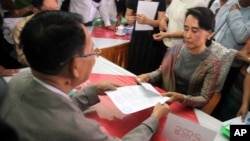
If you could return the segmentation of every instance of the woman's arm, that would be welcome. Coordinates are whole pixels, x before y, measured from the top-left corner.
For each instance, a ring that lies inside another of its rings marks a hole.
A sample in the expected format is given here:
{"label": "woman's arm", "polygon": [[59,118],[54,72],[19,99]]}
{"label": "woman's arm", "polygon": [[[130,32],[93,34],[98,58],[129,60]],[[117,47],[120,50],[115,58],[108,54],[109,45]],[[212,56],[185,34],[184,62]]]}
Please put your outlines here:
{"label": "woman's arm", "polygon": [[236,42],[240,44],[244,44],[248,37],[249,37],[250,29],[250,22],[249,18],[248,20],[244,19],[247,17],[243,17],[243,16],[238,5],[239,4],[236,4],[232,6],[226,19],[228,25],[234,38]]}
{"label": "woman's arm", "polygon": [[133,25],[136,19],[136,15],[135,17],[133,9],[127,8],[126,9],[125,18],[126,18],[128,25]]}
{"label": "woman's arm", "polygon": [[165,12],[159,11],[158,14],[158,16],[156,20],[155,19],[151,19],[146,16],[143,14],[137,14],[136,17],[136,21],[141,24],[146,24],[150,25],[154,27],[159,27],[160,21],[161,18],[164,17]]}
{"label": "woman's arm", "polygon": [[[216,88],[216,83],[218,79],[220,74],[221,62],[218,60],[215,61],[209,60],[210,64],[212,64],[211,67],[209,67],[205,75],[201,90],[199,96],[192,96],[192,91],[191,89],[191,94],[187,95],[186,99],[184,102],[184,104],[189,106],[196,107],[202,107],[206,105],[215,92]],[[194,85],[189,87],[193,87],[194,90],[196,84],[191,84]],[[197,73],[197,77],[199,76]],[[201,71],[200,73],[202,73]]]}
{"label": "woman's arm", "polygon": [[146,82],[150,83],[154,85],[156,85],[160,83],[162,79],[161,67],[159,67],[159,68],[154,71],[153,71],[149,73],[139,74],[141,75],[136,76],[136,78],[135,78],[137,83]]}
{"label": "woman's arm", "polygon": [[167,32],[161,32],[153,35],[154,40],[160,41],[164,39],[165,38],[183,38],[183,31],[178,31],[176,32],[171,33]]}
{"label": "woman's arm", "polygon": [[248,112],[249,108],[248,110],[250,99],[250,65],[248,68],[248,72],[245,77],[243,87],[243,92],[242,103],[240,108],[237,114],[237,116],[241,116],[242,121],[244,121]]}

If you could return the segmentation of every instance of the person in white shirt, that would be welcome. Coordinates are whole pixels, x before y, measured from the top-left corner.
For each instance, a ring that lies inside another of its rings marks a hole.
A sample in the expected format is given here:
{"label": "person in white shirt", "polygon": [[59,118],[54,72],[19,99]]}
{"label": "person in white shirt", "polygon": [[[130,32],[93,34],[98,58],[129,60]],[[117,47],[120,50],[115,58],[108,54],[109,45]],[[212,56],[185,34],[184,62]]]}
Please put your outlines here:
{"label": "person in white shirt", "polygon": [[156,40],[163,40],[165,46],[170,47],[171,47],[178,43],[182,43],[183,41],[183,32],[184,28],[183,26],[185,18],[185,14],[187,10],[187,9],[195,7],[200,6],[206,7],[207,3],[206,0],[172,0],[166,11],[165,17],[161,19],[159,27],[161,32],[157,34],[154,34],[153,37]]}
{"label": "person in white shirt", "polygon": [[69,12],[73,12],[82,15],[83,19],[83,23],[87,26],[91,26],[93,21],[96,17],[98,11],[103,21],[106,28],[111,30],[115,30],[116,29],[115,24],[113,24],[111,23],[109,14],[108,9],[108,1],[106,0],[70,0],[69,8]]}

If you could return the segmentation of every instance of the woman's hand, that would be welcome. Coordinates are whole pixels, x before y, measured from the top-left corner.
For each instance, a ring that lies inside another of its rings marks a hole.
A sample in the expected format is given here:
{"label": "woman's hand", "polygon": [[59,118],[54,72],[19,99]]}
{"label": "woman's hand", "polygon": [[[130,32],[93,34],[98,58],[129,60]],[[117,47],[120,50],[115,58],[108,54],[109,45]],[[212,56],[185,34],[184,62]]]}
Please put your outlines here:
{"label": "woman's hand", "polygon": [[185,95],[175,92],[168,92],[161,95],[169,97],[168,101],[167,99],[167,103],[171,104],[172,103],[176,101],[183,102],[185,101]]}
{"label": "woman's hand", "polygon": [[136,16],[126,16],[126,18],[128,25],[133,25],[136,20]]}
{"label": "woman's hand", "polygon": [[167,37],[168,37],[168,33],[166,32],[159,32],[161,33],[153,34],[153,39],[157,41],[160,41]]}
{"label": "woman's hand", "polygon": [[114,31],[116,30],[116,24],[114,24],[104,27],[109,30]]}
{"label": "woman's hand", "polygon": [[237,113],[237,116],[241,116],[242,123],[243,122],[244,122],[247,114],[248,112],[248,105],[244,105],[246,106],[242,105]]}
{"label": "woman's hand", "polygon": [[148,24],[148,18],[143,14],[137,14],[136,17],[136,21],[140,24]]}
{"label": "woman's hand", "polygon": [[149,80],[149,75],[147,74],[140,74],[142,75],[138,75],[135,79],[136,83],[139,84],[142,82],[148,82]]}
{"label": "woman's hand", "polygon": [[166,18],[162,18],[160,21],[159,26],[159,30],[162,31],[167,31],[167,25],[168,27],[166,20]]}

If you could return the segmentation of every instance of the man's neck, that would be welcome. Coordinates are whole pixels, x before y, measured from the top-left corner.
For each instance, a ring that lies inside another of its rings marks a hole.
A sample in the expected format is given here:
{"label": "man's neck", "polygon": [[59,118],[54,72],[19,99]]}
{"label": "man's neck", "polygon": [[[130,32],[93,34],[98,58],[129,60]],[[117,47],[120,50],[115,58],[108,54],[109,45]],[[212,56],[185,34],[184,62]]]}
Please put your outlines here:
{"label": "man's neck", "polygon": [[39,79],[40,80],[47,84],[52,86],[64,92],[64,93],[68,93],[74,88],[70,85],[70,81],[59,77],[55,75],[49,75],[45,74],[32,70],[33,75]]}

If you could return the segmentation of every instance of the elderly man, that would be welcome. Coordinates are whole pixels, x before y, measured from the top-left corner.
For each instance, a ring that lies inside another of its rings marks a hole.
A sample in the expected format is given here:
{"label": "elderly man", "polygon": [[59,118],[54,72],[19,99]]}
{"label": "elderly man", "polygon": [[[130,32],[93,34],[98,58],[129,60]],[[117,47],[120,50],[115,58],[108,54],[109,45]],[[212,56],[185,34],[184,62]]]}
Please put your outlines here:
{"label": "elderly man", "polygon": [[[13,77],[9,83],[9,92],[0,110],[0,115],[3,119],[17,130],[21,141],[47,140],[56,141],[76,141],[80,140],[93,141],[115,141],[122,140],[107,134],[101,130],[100,125],[96,122],[87,118],[83,115],[82,111],[99,102],[98,94],[103,94],[103,91],[110,90],[115,90],[117,85],[103,82],[91,85],[86,87],[82,90],[77,92],[70,98],[68,94],[74,88],[88,79],[95,61],[95,56],[101,53],[93,49],[94,45],[86,28],[82,23],[81,15],[60,11],[55,11],[44,11],[37,14],[26,24],[20,35],[20,44],[28,61],[31,68],[31,72],[21,72]],[[150,139],[158,127],[159,119],[167,114],[169,110],[169,105],[157,103],[150,117],[122,138],[126,140],[146,141]]]}

